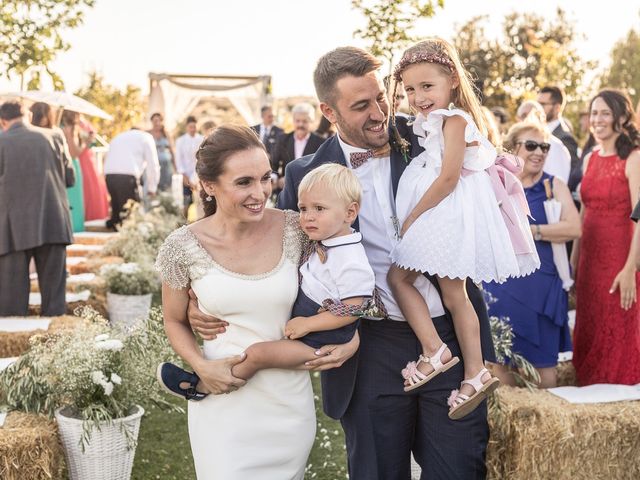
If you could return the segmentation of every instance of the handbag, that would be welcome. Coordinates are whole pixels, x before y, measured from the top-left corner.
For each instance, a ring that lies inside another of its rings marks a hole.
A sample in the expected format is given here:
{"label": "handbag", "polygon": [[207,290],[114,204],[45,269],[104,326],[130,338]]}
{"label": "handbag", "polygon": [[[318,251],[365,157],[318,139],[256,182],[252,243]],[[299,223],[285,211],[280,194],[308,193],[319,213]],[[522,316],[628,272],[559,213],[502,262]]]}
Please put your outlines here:
{"label": "handbag", "polygon": [[66,188],[70,188],[74,186],[76,182],[75,170],[72,165],[68,164],[64,166],[65,180],[65,184]]}

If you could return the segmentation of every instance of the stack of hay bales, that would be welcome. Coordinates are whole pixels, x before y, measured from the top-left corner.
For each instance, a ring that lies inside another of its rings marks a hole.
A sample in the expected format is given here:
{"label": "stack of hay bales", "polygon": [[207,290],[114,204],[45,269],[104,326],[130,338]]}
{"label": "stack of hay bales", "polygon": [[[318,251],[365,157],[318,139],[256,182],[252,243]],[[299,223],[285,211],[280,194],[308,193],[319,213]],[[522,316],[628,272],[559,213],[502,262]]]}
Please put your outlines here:
{"label": "stack of hay bales", "polygon": [[544,390],[531,391],[519,388],[501,387],[494,395],[489,416],[491,434],[487,454],[488,474],[491,479],[535,480],[588,479],[600,478],[615,479],[640,479],[640,401],[597,404],[572,404]]}
{"label": "stack of hay bales", "polygon": [[0,478],[4,480],[47,480],[64,478],[63,473],[64,468],[63,453],[57,434],[57,429],[53,421],[44,416],[17,412],[10,412],[0,430]]}
{"label": "stack of hay bales", "polygon": [[74,328],[82,324],[84,320],[76,316],[63,315],[65,316],[52,317],[47,331],[40,329],[28,331],[1,331],[2,322],[7,322],[9,319],[14,320],[23,320],[37,318],[39,317],[0,317],[0,358],[16,357],[25,352],[29,347],[29,339],[36,335],[50,333],[54,333],[63,329]]}

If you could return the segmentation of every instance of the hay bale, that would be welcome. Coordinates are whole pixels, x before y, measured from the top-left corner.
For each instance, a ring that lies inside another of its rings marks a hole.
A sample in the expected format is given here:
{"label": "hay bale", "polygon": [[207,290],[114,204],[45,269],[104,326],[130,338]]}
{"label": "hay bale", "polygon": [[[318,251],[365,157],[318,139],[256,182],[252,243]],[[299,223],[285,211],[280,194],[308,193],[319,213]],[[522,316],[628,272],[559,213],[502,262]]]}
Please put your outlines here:
{"label": "hay bale", "polygon": [[96,245],[74,244],[70,244],[66,248],[67,257],[87,257],[98,254],[102,251],[102,245]]}
{"label": "hay bale", "polygon": [[[84,257],[84,260],[78,263],[66,265],[71,275],[74,275],[84,273],[94,273],[99,274],[99,271],[102,266],[108,264],[117,264],[124,263],[124,259],[122,257],[112,256],[106,256],[102,257],[98,256],[89,258]],[[83,258],[82,256],[77,258]]]}
{"label": "hay bale", "polygon": [[529,391],[525,389],[503,387],[496,392],[490,409],[489,420],[491,433],[487,453],[487,465],[490,479],[578,480],[599,478],[640,479],[640,401],[597,404],[572,404],[544,390]]}
{"label": "hay bale", "polygon": [[53,421],[44,416],[11,411],[7,416],[4,426],[0,428],[0,477],[4,480],[37,480],[44,479],[49,480],[63,478],[64,463],[63,458],[63,451],[57,435],[57,429]]}
{"label": "hay bale", "polygon": [[[14,357],[23,354],[29,347],[29,339],[35,335],[50,333],[70,328],[75,328],[83,324],[84,320],[78,317],[67,315],[52,318],[48,330],[39,329],[30,331],[18,332],[4,332],[0,331],[0,358]],[[28,319],[33,317],[24,317]],[[1,323],[3,318],[0,318]]]}
{"label": "hay bale", "polygon": [[74,233],[73,241],[75,244],[90,245],[103,245],[113,238],[118,235],[116,232],[91,232],[87,231],[85,232],[80,232]]}

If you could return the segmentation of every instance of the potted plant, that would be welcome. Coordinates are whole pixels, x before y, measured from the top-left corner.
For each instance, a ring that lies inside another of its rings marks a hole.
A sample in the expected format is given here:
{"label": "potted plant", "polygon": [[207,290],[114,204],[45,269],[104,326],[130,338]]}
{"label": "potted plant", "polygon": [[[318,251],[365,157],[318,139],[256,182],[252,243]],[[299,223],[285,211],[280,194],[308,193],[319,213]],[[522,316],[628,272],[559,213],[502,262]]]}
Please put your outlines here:
{"label": "potted plant", "polygon": [[158,291],[159,283],[157,274],[150,266],[134,263],[104,265],[100,271],[100,275],[104,280],[107,293],[107,310],[112,326],[120,325],[126,328],[132,327],[137,321],[147,316],[151,306],[153,292]]}
{"label": "potted plant", "polygon": [[148,318],[127,332],[111,327],[106,320],[89,308],[85,308],[82,315],[89,321],[73,330],[65,330],[33,338],[30,349],[12,365],[0,373],[0,389],[5,392],[6,402],[10,409],[55,415],[66,459],[70,480],[130,479],[141,416],[145,413],[143,405],[154,404],[174,410],[182,409],[166,401],[154,375],[158,362],[176,359],[164,333],[161,310],[153,309]]}

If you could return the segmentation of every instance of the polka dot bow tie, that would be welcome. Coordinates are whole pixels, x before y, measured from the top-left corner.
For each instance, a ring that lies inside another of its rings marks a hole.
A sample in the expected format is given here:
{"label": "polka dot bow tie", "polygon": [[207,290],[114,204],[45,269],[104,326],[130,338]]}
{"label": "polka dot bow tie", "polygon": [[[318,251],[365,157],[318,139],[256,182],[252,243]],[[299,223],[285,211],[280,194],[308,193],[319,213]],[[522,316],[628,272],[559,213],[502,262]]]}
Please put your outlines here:
{"label": "polka dot bow tie", "polygon": [[390,147],[387,143],[383,146],[375,150],[369,150],[362,152],[352,152],[350,155],[350,162],[353,169],[357,169],[371,158],[382,158],[386,157],[390,155]]}

